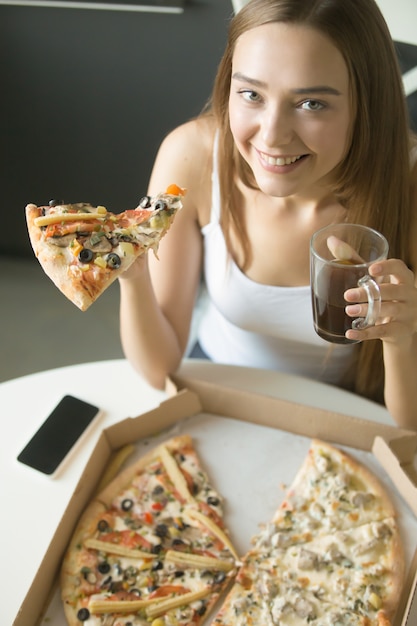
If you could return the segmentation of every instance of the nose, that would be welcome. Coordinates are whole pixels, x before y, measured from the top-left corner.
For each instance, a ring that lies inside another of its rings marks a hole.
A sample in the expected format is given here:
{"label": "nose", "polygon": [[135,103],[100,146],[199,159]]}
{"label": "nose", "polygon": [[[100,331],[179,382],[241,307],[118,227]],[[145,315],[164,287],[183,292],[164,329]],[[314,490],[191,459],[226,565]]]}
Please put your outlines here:
{"label": "nose", "polygon": [[275,147],[288,144],[292,141],[295,132],[294,127],[294,121],[290,111],[284,107],[275,105],[267,108],[263,113],[261,124],[261,133],[262,139],[266,147]]}

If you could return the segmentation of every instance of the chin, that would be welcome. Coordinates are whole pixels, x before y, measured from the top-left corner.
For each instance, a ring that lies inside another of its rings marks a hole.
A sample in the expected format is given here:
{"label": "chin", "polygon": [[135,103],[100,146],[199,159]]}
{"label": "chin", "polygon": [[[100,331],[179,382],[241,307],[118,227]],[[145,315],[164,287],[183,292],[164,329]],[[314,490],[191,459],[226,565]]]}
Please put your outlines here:
{"label": "chin", "polygon": [[256,182],[261,192],[268,196],[280,198],[284,198],[293,195],[298,191],[298,186],[297,188],[291,185],[284,185],[279,183],[275,180],[265,180],[265,177],[255,177]]}

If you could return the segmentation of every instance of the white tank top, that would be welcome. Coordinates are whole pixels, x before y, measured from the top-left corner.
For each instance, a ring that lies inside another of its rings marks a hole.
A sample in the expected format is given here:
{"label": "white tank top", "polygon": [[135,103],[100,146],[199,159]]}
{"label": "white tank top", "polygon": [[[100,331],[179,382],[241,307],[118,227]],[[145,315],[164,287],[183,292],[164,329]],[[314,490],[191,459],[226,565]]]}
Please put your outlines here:
{"label": "white tank top", "polygon": [[202,228],[205,250],[204,271],[208,297],[208,303],[200,323],[198,334],[200,344],[205,353],[215,362],[283,371],[337,385],[352,359],[354,346],[330,344],[322,339],[314,332],[310,291],[310,286],[292,287],[270,286],[254,282],[243,273],[229,256],[220,223],[220,194],[215,144],[212,179],[212,203],[210,223]]}

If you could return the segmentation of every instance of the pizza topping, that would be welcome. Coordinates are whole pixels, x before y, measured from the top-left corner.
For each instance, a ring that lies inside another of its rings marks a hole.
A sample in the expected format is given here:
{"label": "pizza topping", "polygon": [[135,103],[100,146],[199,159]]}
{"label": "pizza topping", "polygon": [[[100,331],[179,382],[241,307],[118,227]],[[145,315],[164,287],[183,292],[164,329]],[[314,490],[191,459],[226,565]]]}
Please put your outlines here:
{"label": "pizza topping", "polygon": [[64,248],[70,246],[74,240],[74,237],[72,233],[69,233],[69,234],[61,236],[50,236],[48,240],[48,243],[55,246]]}
{"label": "pizza topping", "polygon": [[134,503],[132,498],[126,498],[122,501],[121,506],[121,507],[124,511],[128,511],[132,509]]}
{"label": "pizza topping", "polygon": [[110,268],[114,269],[118,269],[119,268],[121,264],[121,260],[119,256],[115,253],[109,253],[106,258],[107,264]]}
{"label": "pizza topping", "polygon": [[107,238],[103,232],[95,232],[81,243],[84,249],[89,249],[94,252],[99,253],[108,253],[112,251],[113,247],[111,241]]}
{"label": "pizza topping", "polygon": [[78,611],[77,616],[78,620],[82,622],[87,621],[90,617],[90,613],[88,609],[87,608],[83,608]]}
{"label": "pizza topping", "polygon": [[151,197],[149,196],[145,196],[140,200],[139,205],[140,208],[146,209],[150,207],[151,205]]}
{"label": "pizza topping", "polygon": [[94,256],[94,255],[91,249],[86,248],[82,248],[79,253],[78,255],[78,259],[79,259],[81,263],[89,263],[93,260]]}
{"label": "pizza topping", "polygon": [[47,215],[42,215],[34,219],[35,226],[41,227],[44,226],[48,226],[56,224],[63,224],[69,222],[80,222],[80,218],[84,221],[89,220],[100,220],[105,218],[105,214],[99,211],[91,212],[84,211],[81,216],[79,211],[75,212],[52,212]]}
{"label": "pizza topping", "polygon": [[317,569],[319,562],[318,555],[314,552],[310,550],[305,549],[301,549],[299,554],[298,561],[298,566],[300,570],[306,570]]}

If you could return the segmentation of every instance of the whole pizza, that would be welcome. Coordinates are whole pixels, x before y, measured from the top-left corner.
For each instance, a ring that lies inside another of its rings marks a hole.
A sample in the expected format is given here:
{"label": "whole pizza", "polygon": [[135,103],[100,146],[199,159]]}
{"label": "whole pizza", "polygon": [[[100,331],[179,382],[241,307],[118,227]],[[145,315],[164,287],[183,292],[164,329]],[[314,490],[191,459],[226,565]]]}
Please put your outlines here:
{"label": "whole pizza", "polygon": [[382,485],[368,469],[341,450],[325,442],[313,440],[306,457],[272,520],[261,525],[248,553],[239,559],[224,521],[222,496],[212,486],[189,436],[183,435],[171,439],[152,450],[117,476],[87,507],[73,535],[62,566],[61,587],[65,612],[69,626],[199,626],[203,624],[217,626],[391,626],[403,583],[404,555],[393,504]]}

